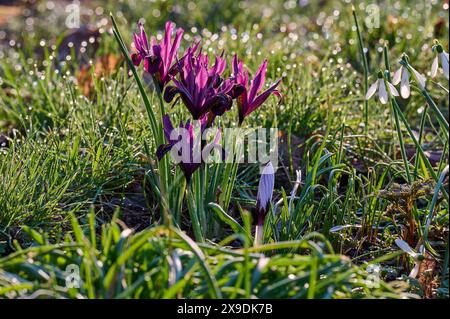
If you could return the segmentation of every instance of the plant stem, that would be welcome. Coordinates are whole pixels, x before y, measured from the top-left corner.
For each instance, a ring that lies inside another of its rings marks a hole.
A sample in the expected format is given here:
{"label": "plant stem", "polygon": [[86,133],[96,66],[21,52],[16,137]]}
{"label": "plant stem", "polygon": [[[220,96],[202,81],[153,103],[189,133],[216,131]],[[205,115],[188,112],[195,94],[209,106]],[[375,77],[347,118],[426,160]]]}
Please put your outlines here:
{"label": "plant stem", "polygon": [[443,185],[445,178],[449,171],[449,166],[447,165],[443,170],[440,175],[439,179],[435,188],[435,190],[430,206],[429,210],[429,214],[427,216],[424,229],[424,238],[426,242],[428,239],[429,228],[431,224],[431,220],[432,220],[435,208],[438,198],[439,194],[439,190]]}
{"label": "plant stem", "polygon": [[[113,25],[113,33],[126,60],[128,65],[132,72],[145,106],[150,123],[151,130],[154,137],[154,145],[160,145],[164,142],[162,132],[162,124],[158,126],[152,107],[136,69],[131,59],[118,27],[112,13],[110,15]],[[160,174],[160,192],[162,200],[166,197],[167,182],[167,178],[166,174],[168,165],[167,160],[158,163]],[[161,209],[165,225],[170,227],[171,223],[170,215],[165,205],[161,205]],[[161,92],[159,92],[160,102],[161,104],[162,102]],[[161,107],[163,111],[163,103]]]}
{"label": "plant stem", "polygon": [[197,204],[199,208],[199,214],[204,236],[207,237],[209,233],[208,229],[211,225],[211,223],[208,223],[206,215],[205,191],[207,172],[208,167],[205,164],[204,166],[199,168],[199,184],[197,188],[197,190],[199,193],[199,201]]}
{"label": "plant stem", "polygon": [[[393,105],[394,101],[397,105],[397,103],[394,96],[393,98],[389,92],[389,95],[391,103],[394,114],[395,124],[396,122],[396,127],[402,158],[404,162],[405,170],[407,178],[408,184],[412,184],[412,180],[409,168],[409,161],[406,152],[402,134],[401,129],[400,123],[397,111]],[[388,53],[388,48],[386,42],[383,48],[385,67],[387,71],[386,73],[387,81],[391,81],[390,69],[390,65]],[[385,83],[386,89],[389,91],[388,83]],[[395,150],[394,152],[394,158],[395,156]]]}
{"label": "plant stem", "polygon": [[[422,142],[423,134],[426,117],[428,106],[427,104],[426,104],[422,113],[422,115],[420,123],[419,137],[418,142],[421,146]],[[414,175],[414,179],[416,179],[419,165],[423,162],[421,158],[418,150],[416,150],[415,159],[416,163],[415,164]],[[426,169],[425,172],[426,174]]]}
{"label": "plant stem", "polygon": [[255,247],[259,246],[263,244],[263,229],[264,227],[263,222],[261,225],[258,221],[258,223],[255,228],[255,234],[254,245]]}
{"label": "plant stem", "polygon": [[427,90],[421,90],[422,95],[424,96],[428,104],[431,108],[435,114],[438,120],[442,127],[446,130],[448,136],[449,130],[449,125],[447,121],[429,94]]}
{"label": "plant stem", "polygon": [[[164,100],[163,99],[162,91],[159,86],[159,85],[155,79],[153,78],[152,77],[155,89],[155,90],[157,93],[158,98],[159,102],[160,113],[160,117],[161,123],[163,122],[163,118],[165,114]],[[162,126],[160,126],[161,129],[159,130],[160,138],[161,142],[164,139]]]}
{"label": "plant stem", "polygon": [[[420,87],[419,90],[426,100],[428,104],[432,109],[436,116],[441,126],[446,130],[448,136],[449,130],[449,126],[448,122],[440,111],[439,109],[431,97],[426,88],[427,87]],[[419,80],[415,74],[414,74],[412,66],[411,66],[407,60],[402,60],[400,63],[404,66],[408,68],[408,69],[413,75],[417,83]]]}
{"label": "plant stem", "polygon": [[142,83],[135,67],[131,59],[124,43],[121,35],[116,23],[115,19],[111,14],[111,18],[113,25],[113,33],[126,60],[128,65],[132,72],[145,105],[148,117],[149,117],[150,125],[157,144],[162,143],[162,142],[159,138],[157,127],[157,123],[149,100],[147,95],[146,95],[144,87]]}
{"label": "plant stem", "polygon": [[[368,94],[367,93],[368,87],[368,79],[369,69],[366,55],[364,51],[363,41],[358,21],[356,14],[356,10],[354,6],[352,6],[352,12],[356,27],[358,39],[358,43],[361,56],[362,56],[364,72],[364,95]],[[364,99],[364,113],[365,133],[369,132],[368,131],[368,100]]]}
{"label": "plant stem", "polygon": [[396,123],[396,128],[398,136],[401,153],[404,162],[407,179],[408,183],[411,184],[412,180],[409,169],[409,163],[406,152],[402,135],[399,119],[398,113],[394,106],[392,101],[395,99],[391,97],[391,103],[393,107],[395,121]]}
{"label": "plant stem", "polygon": [[[437,175],[428,159],[425,154],[422,148],[415,137],[404,115],[401,111],[396,101],[392,100],[393,101],[393,105],[405,126],[410,136],[419,152],[423,159],[425,163],[425,164],[434,180],[438,183],[438,179]],[[442,187],[442,191],[444,196],[447,201],[447,203],[449,199],[448,194],[445,188],[446,187]]]}
{"label": "plant stem", "polygon": [[[159,102],[160,114],[160,125],[158,125],[158,132],[160,143],[163,143],[164,139],[163,124],[163,118],[165,114],[164,100],[163,99],[162,92],[157,82],[153,76],[153,81],[155,89],[156,90]],[[167,156],[164,156],[161,160],[159,166],[160,171],[162,192],[164,193],[168,190],[169,184],[169,162]]]}
{"label": "plant stem", "polygon": [[193,230],[195,238],[197,242],[204,242],[204,240],[200,222],[198,214],[195,195],[192,189],[192,181],[190,181],[190,185],[186,188],[186,195],[187,199],[188,209],[192,223]]}

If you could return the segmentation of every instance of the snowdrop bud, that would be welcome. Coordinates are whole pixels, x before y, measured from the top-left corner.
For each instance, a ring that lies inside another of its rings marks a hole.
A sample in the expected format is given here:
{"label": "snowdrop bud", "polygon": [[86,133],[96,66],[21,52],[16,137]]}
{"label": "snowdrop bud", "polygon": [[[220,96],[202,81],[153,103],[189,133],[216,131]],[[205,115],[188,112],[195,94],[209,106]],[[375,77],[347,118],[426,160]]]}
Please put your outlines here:
{"label": "snowdrop bud", "polygon": [[432,49],[434,53],[435,52],[436,52],[436,56],[433,61],[431,69],[431,74],[432,78],[436,77],[439,66],[439,62],[440,63],[444,74],[447,79],[449,79],[449,54],[445,51],[443,47],[439,42],[440,41],[435,40],[435,44]]}

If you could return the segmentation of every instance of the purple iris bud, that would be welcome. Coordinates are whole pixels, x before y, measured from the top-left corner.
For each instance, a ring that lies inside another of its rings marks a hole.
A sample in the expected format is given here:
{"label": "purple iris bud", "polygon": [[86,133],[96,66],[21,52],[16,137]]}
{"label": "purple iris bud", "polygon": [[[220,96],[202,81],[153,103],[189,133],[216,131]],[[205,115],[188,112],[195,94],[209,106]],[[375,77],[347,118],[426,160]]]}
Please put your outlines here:
{"label": "purple iris bud", "polygon": [[265,218],[270,208],[274,186],[274,181],[275,177],[274,170],[272,163],[268,162],[264,168],[259,182],[255,212],[254,216],[257,222],[255,230],[255,244],[258,245],[262,244],[263,236],[263,229]]}
{"label": "purple iris bud", "polygon": [[233,73],[235,84],[235,86],[232,91],[234,96],[233,97],[237,99],[239,114],[239,124],[242,124],[245,117],[255,110],[266,101],[271,94],[274,94],[281,98],[281,95],[276,88],[282,80],[280,78],[266,90],[260,94],[259,94],[265,82],[265,77],[267,69],[267,60],[265,60],[259,67],[253,79],[249,85],[249,77],[248,70],[243,67],[243,62],[238,60],[237,55],[233,56]]}

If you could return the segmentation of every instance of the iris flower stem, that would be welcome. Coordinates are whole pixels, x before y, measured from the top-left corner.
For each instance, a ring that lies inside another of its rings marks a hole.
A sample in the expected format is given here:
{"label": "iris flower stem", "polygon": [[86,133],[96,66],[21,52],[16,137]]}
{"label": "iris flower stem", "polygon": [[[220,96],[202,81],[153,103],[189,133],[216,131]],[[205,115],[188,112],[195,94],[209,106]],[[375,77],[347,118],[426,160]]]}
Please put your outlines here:
{"label": "iris flower stem", "polygon": [[198,170],[199,174],[198,184],[196,188],[196,190],[198,193],[198,202],[197,200],[199,218],[203,231],[204,236],[208,233],[207,228],[209,224],[207,223],[205,211],[205,194],[206,188],[205,190],[206,180],[206,172],[207,166],[205,165]]}
{"label": "iris flower stem", "polygon": [[[136,69],[131,59],[128,51],[121,35],[115,19],[111,13],[110,15],[113,26],[113,33],[119,45],[121,51],[126,60],[128,65],[132,72],[145,106],[149,120],[151,130],[155,140],[155,144],[159,145],[163,144],[163,137],[160,133],[161,128],[158,127],[157,123],[152,107]],[[169,227],[172,225],[170,215],[166,207],[162,204],[161,208],[164,221],[165,225]],[[161,197],[166,197],[166,189],[165,185],[167,180],[166,178],[161,184],[162,186],[160,190]],[[160,162],[159,166],[160,172],[164,171],[164,162]]]}
{"label": "iris flower stem", "polygon": [[255,234],[254,245],[255,247],[259,246],[263,244],[263,230],[264,226],[262,222],[262,224],[258,223],[255,228]]}
{"label": "iris flower stem", "polygon": [[[158,98],[159,102],[160,114],[160,124],[158,127],[159,140],[163,143],[164,139],[163,124],[163,118],[165,114],[165,109],[163,97],[162,92],[156,80],[153,78],[154,85]],[[160,161],[159,170],[160,168],[160,176],[162,176],[161,184],[164,191],[168,190],[169,186],[169,162],[166,156]]]}
{"label": "iris flower stem", "polygon": [[[364,95],[368,94],[367,93],[368,87],[368,79],[369,69],[368,64],[367,57],[364,51],[363,41],[358,21],[356,14],[356,10],[354,6],[352,6],[352,12],[356,27],[357,34],[358,38],[358,42],[359,48],[363,63],[364,73]],[[368,117],[368,100],[364,98],[364,118],[365,127],[364,129],[366,134],[368,131],[368,126],[369,122]]]}
{"label": "iris flower stem", "polygon": [[188,207],[188,209],[192,223],[193,230],[195,238],[197,242],[204,242],[203,233],[202,231],[200,222],[197,209],[197,204],[199,204],[196,200],[195,192],[193,189],[192,180],[189,185],[186,189],[186,195]]}
{"label": "iris flower stem", "polygon": [[176,169],[175,174],[171,183],[171,187],[169,191],[172,195],[173,192],[174,196],[171,199],[171,211],[175,224],[180,225],[180,217],[182,209],[186,186],[186,179],[184,175],[180,169]]}
{"label": "iris flower stem", "polygon": [[150,123],[151,128],[157,144],[163,142],[159,138],[157,127],[157,123],[152,109],[151,104],[145,92],[145,90],[134,65],[127,50],[122,37],[116,23],[115,19],[111,14],[111,18],[113,25],[113,32],[115,37],[124,56],[127,61],[127,63],[132,72],[137,84],[146,108],[147,113]]}
{"label": "iris flower stem", "polygon": [[[165,105],[164,103],[162,91],[157,83],[158,82],[154,79],[153,78],[154,87],[155,85],[155,90],[157,93],[158,98],[159,102],[160,116],[161,123],[163,122],[163,118],[165,114]],[[162,127],[162,125],[159,127],[161,128],[159,134],[160,134],[159,138],[162,140],[164,139],[164,135]]]}

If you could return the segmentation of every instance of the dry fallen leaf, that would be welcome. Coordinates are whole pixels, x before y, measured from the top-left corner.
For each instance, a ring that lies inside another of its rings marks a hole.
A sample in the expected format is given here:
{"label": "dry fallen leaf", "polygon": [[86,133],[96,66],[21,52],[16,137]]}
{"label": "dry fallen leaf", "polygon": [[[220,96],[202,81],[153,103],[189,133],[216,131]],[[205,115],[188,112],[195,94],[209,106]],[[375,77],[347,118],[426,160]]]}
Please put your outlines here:
{"label": "dry fallen leaf", "polygon": [[83,94],[87,97],[91,96],[94,88],[93,75],[97,78],[104,77],[114,74],[123,60],[122,57],[112,54],[108,54],[102,56],[97,59],[93,65],[84,65],[80,70],[77,78],[80,89]]}
{"label": "dry fallen leaf", "polygon": [[12,6],[0,5],[0,27],[1,27],[7,24],[10,19],[20,15],[22,11],[22,8],[18,6]]}
{"label": "dry fallen leaf", "polygon": [[418,278],[417,278],[422,287],[424,292],[424,296],[427,298],[433,298],[433,292],[438,287],[438,282],[435,277],[436,260],[428,253],[426,253],[426,257],[421,263],[419,267]]}

